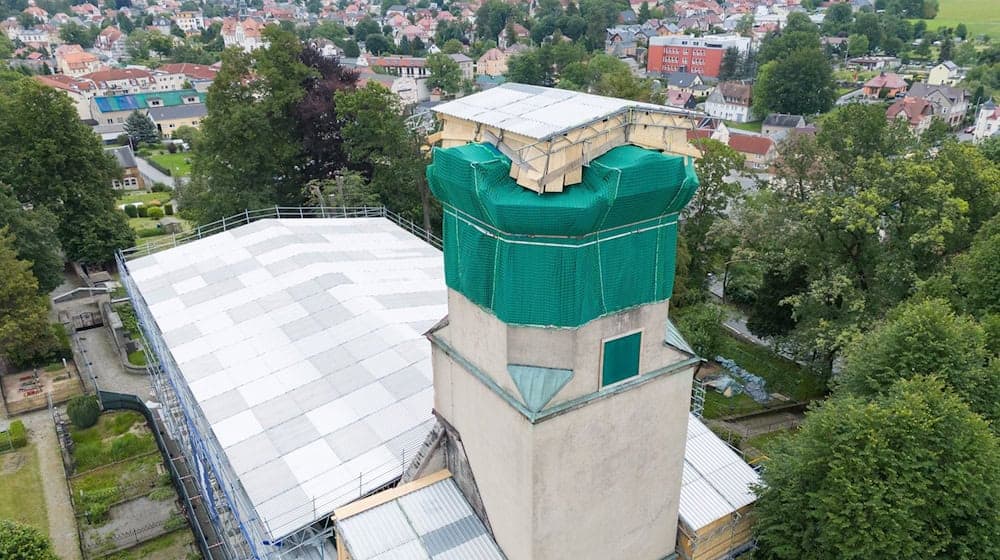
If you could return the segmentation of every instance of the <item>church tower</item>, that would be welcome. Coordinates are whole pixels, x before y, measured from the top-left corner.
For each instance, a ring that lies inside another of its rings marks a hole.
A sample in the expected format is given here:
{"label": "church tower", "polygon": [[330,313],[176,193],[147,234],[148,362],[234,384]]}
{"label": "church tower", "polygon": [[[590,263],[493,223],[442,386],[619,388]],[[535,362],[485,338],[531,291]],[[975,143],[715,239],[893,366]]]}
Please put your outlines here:
{"label": "church tower", "polygon": [[[698,186],[691,158],[635,145],[641,121],[632,114],[618,137],[608,122],[625,113],[603,105],[592,119],[585,114],[600,97],[576,94],[582,124],[577,131],[605,127],[599,142],[570,130],[548,138],[546,161],[523,159],[525,145],[537,150],[537,140],[501,123],[488,132],[478,127],[474,137],[445,139],[445,148],[436,148],[427,174],[431,190],[443,206],[445,274],[449,292],[449,317],[428,333],[433,349],[435,412],[447,440],[448,466],[510,560],[660,560],[674,556],[693,368],[699,363],[668,319],[675,267],[678,216]],[[549,90],[516,85],[517,102],[538,105]],[[526,179],[529,169],[542,169],[541,180]],[[448,108],[461,100],[441,106],[449,135]],[[564,149],[558,155],[551,147],[560,141]],[[508,98],[504,111],[516,111]],[[553,171],[561,172],[553,189]]]}

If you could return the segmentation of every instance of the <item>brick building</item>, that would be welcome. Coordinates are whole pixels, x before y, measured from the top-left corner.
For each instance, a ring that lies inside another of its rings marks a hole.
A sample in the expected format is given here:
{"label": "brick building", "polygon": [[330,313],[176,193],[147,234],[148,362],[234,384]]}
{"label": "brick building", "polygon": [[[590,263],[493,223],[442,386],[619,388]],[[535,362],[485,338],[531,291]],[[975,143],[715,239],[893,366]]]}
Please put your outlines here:
{"label": "brick building", "polygon": [[647,58],[647,71],[657,73],[686,72],[712,77],[718,77],[723,57],[727,48],[734,48],[744,56],[750,48],[750,39],[736,35],[725,35],[698,37],[683,35],[676,36],[650,37]]}

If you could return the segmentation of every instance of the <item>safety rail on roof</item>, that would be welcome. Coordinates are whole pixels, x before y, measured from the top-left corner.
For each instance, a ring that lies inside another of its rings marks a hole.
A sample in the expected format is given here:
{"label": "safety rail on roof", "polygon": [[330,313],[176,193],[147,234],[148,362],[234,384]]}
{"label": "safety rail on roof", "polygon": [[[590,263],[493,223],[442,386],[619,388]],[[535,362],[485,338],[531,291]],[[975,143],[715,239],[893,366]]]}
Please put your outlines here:
{"label": "safety rail on roof", "polygon": [[171,237],[121,250],[121,257],[126,261],[175,247],[263,219],[350,218],[386,218],[420,239],[439,249],[443,246],[442,239],[412,221],[383,207],[287,207],[275,206],[256,210],[246,210],[242,213],[200,226],[191,231],[172,234]]}

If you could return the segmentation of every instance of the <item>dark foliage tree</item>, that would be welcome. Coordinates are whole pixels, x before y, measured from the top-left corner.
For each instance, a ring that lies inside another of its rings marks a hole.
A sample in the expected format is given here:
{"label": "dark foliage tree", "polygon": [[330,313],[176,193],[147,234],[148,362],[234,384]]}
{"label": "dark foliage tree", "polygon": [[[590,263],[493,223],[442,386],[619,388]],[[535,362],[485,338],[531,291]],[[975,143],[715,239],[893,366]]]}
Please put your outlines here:
{"label": "dark foliage tree", "polygon": [[5,519],[0,519],[0,558],[12,560],[59,560],[52,550],[50,540],[45,537],[43,533],[36,528]]}
{"label": "dark foliage tree", "polygon": [[124,124],[124,128],[126,133],[137,146],[142,143],[151,144],[159,143],[160,137],[159,132],[156,126],[148,116],[136,110],[131,113]]}
{"label": "dark foliage tree", "polygon": [[340,65],[337,60],[324,57],[315,48],[305,47],[299,57],[300,62],[313,71],[305,77],[301,85],[305,93],[290,111],[295,124],[296,136],[300,138],[304,157],[302,163],[302,181],[307,182],[312,180],[329,178],[346,163],[341,132],[341,123],[334,100],[336,92],[353,89],[357,81],[357,73]]}
{"label": "dark foliage tree", "polygon": [[803,48],[790,52],[785,57],[768,62],[759,71],[753,94],[754,111],[761,116],[771,112],[810,115],[826,112],[831,108],[836,97],[836,85],[830,64],[824,53],[817,48]]}
{"label": "dark foliage tree", "polygon": [[58,220],[49,210],[43,207],[24,209],[8,186],[0,184],[0,228],[7,227],[14,238],[13,242],[17,255],[17,259],[31,262],[31,271],[38,281],[40,293],[49,293],[63,282],[63,259],[57,234]]}

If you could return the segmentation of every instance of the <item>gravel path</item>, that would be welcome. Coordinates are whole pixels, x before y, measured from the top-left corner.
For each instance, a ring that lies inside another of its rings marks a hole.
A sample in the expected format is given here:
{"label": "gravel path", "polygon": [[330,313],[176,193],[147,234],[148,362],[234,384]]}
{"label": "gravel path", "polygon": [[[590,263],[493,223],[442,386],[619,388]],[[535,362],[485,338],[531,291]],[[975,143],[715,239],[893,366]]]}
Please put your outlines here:
{"label": "gravel path", "polygon": [[71,504],[59,447],[53,422],[48,410],[42,410],[19,416],[29,430],[31,439],[36,443],[48,517],[49,533],[56,554],[63,560],[82,560],[78,539],[76,520]]}
{"label": "gravel path", "polygon": [[[97,378],[97,383],[102,390],[133,394],[144,400],[150,400],[151,384],[147,374],[128,372],[122,364],[111,337],[105,327],[78,332],[73,338],[77,342],[79,352],[85,360],[89,361],[94,374]],[[79,368],[87,386],[92,389],[93,383],[88,373],[86,364],[80,364]]]}

